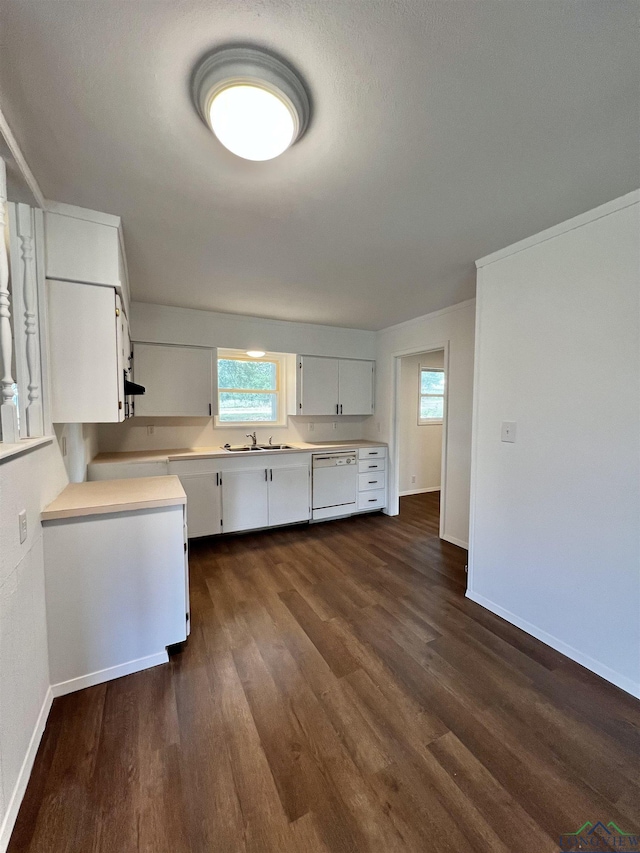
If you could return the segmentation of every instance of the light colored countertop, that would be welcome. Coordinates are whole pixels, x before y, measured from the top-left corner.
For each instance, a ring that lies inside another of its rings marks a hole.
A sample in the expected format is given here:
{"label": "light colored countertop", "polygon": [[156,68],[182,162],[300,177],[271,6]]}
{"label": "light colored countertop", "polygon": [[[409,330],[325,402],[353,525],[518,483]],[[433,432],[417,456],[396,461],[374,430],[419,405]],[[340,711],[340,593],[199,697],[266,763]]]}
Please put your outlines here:
{"label": "light colored countertop", "polygon": [[[205,447],[143,451],[131,451],[100,453],[91,461],[91,465],[99,464],[159,462],[175,461],[187,459],[201,459],[215,457],[236,457],[249,455],[244,451],[231,452],[219,447]],[[269,456],[278,455],[282,453],[321,452],[325,450],[348,450],[361,447],[369,447],[386,446],[385,442],[379,442],[360,439],[338,442],[321,442],[315,443],[291,442],[292,449],[280,451],[257,451],[251,452],[251,456],[264,454]]]}
{"label": "light colored countertop", "polygon": [[186,495],[177,476],[165,476],[96,481],[70,484],[41,512],[41,519],[45,521],[55,519],[79,517],[186,504]]}

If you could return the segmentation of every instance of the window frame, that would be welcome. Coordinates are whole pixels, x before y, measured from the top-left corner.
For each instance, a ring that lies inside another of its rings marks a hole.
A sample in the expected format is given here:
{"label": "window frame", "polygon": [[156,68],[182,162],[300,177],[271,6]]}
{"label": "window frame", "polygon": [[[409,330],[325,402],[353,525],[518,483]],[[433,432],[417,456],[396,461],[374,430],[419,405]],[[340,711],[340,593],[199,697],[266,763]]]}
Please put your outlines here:
{"label": "window frame", "polygon": [[[417,422],[419,426],[428,425],[440,425],[444,423],[444,418],[447,388],[446,381],[446,375],[444,367],[436,367],[420,364],[418,370],[418,397]],[[442,394],[422,393],[422,373],[427,372],[442,373],[445,381],[445,386]],[[443,416],[439,418],[422,418],[420,414],[422,409],[421,403],[423,398],[435,398],[442,399],[442,404]]]}
{"label": "window frame", "polygon": [[[282,427],[287,425],[285,382],[285,356],[280,353],[265,352],[264,356],[257,358],[253,358],[247,355],[246,351],[227,348],[218,348],[216,363],[216,376],[218,376],[219,360],[235,360],[253,363],[260,362],[274,363],[276,367],[276,389],[221,388],[218,380],[217,395],[217,413],[214,419],[214,429],[230,429],[250,427]],[[220,418],[221,407],[220,400],[220,394],[229,392],[246,393],[258,393],[273,394],[276,399],[276,421],[225,421]]]}

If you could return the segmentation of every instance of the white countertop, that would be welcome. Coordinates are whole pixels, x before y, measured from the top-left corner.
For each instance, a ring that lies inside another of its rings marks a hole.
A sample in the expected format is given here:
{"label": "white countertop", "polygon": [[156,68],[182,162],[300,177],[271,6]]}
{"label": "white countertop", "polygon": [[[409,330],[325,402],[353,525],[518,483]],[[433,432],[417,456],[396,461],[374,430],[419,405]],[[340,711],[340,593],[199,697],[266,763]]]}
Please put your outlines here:
{"label": "white countertop", "polygon": [[96,481],[69,484],[41,513],[41,519],[45,521],[64,518],[70,518],[119,512],[141,510],[151,508],[182,505],[186,504],[186,495],[178,477],[173,475],[165,476]]}
{"label": "white countertop", "polygon": [[[175,461],[187,459],[202,459],[216,457],[232,457],[247,456],[246,451],[231,452],[219,447],[205,447],[140,451],[132,451],[100,453],[91,461],[90,465],[101,464],[126,463],[161,462]],[[348,450],[361,447],[371,447],[386,446],[385,442],[378,442],[361,439],[337,442],[321,442],[315,443],[297,442],[291,443],[291,450],[274,451],[270,450],[252,452],[251,456],[263,454],[271,456],[284,453],[321,452],[325,450]]]}

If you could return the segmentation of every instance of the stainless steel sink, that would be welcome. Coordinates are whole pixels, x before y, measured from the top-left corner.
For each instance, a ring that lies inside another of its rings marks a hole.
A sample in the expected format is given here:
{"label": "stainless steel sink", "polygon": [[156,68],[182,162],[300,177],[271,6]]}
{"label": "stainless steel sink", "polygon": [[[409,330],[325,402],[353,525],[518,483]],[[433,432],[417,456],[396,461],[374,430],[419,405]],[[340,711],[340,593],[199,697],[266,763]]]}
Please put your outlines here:
{"label": "stainless steel sink", "polygon": [[236,445],[234,446],[228,444],[221,448],[229,452],[239,452],[262,451],[274,451],[291,450],[296,448],[285,444],[275,445],[265,445],[261,444],[255,445]]}

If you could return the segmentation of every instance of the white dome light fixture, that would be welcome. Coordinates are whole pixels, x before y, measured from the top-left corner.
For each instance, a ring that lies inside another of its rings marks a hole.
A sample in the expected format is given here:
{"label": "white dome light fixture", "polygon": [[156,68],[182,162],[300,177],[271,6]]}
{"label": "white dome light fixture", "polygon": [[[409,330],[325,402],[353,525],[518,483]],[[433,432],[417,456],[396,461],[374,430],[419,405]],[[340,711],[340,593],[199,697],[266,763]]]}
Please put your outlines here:
{"label": "white dome light fixture", "polygon": [[299,139],[307,127],[310,110],[309,99],[304,86],[294,71],[277,58],[261,50],[250,48],[225,48],[215,52],[204,59],[194,73],[192,89],[194,101],[201,116],[217,138],[228,150],[242,158],[255,161],[270,160],[280,155]]}
{"label": "white dome light fixture", "polygon": [[266,355],[265,351],[255,350],[249,350],[251,351],[246,351],[246,355],[252,358],[261,358]]}

